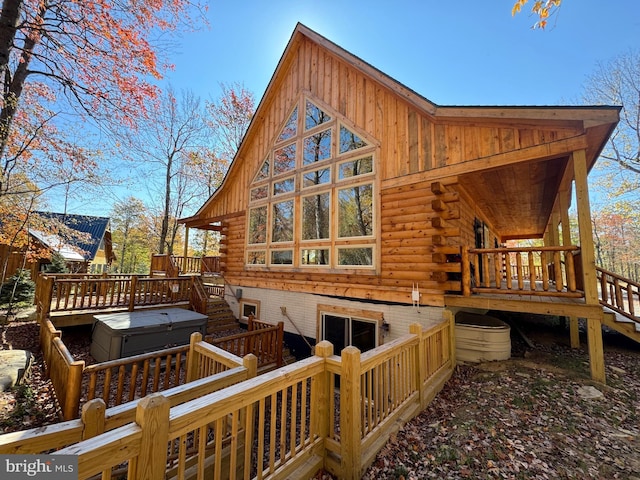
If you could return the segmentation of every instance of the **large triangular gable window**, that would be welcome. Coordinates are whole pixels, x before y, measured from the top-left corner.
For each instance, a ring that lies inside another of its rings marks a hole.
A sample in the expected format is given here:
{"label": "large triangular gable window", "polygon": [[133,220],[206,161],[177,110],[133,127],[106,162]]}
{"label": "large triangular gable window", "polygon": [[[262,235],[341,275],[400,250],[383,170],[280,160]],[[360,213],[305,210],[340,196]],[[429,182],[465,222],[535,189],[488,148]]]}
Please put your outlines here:
{"label": "large triangular gable window", "polygon": [[256,171],[251,185],[247,229],[246,265],[278,268],[375,269],[375,230],[377,188],[374,179],[376,167],[376,144],[341,116],[311,98],[301,97],[290,113],[276,137],[267,157]]}

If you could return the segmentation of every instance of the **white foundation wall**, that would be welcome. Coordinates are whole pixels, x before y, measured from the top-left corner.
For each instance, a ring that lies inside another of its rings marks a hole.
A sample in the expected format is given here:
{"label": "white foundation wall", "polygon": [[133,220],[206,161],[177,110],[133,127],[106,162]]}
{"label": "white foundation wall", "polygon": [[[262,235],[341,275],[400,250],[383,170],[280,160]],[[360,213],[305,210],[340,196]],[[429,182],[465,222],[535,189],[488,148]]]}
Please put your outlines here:
{"label": "white foundation wall", "polygon": [[[317,338],[318,305],[364,310],[383,314],[385,322],[389,324],[389,332],[381,335],[382,344],[409,333],[409,324],[418,323],[426,327],[437,325],[443,321],[443,308],[439,307],[392,305],[372,303],[304,293],[265,289],[231,285],[227,285],[225,289],[225,299],[238,319],[240,302],[236,297],[237,288],[242,290],[242,300],[252,303],[259,302],[259,319],[269,323],[276,323],[283,320],[285,332],[297,333],[296,329],[286,316],[290,317],[300,331],[309,338]],[[286,309],[287,316],[283,315],[281,307]]]}

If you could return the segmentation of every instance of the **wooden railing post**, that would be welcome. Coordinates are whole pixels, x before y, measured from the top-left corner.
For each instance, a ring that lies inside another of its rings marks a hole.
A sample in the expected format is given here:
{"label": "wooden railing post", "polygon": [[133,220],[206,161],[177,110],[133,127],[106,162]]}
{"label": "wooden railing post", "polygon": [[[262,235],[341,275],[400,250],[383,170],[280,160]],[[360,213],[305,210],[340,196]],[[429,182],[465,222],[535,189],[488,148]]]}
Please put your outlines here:
{"label": "wooden railing post", "polygon": [[341,448],[341,467],[344,479],[357,480],[361,478],[361,433],[362,429],[361,408],[361,388],[360,375],[361,371],[360,350],[353,346],[349,346],[341,351],[342,371],[340,387],[340,426]]}
{"label": "wooden railing post", "polygon": [[247,370],[247,378],[253,378],[257,376],[257,371],[258,361],[257,357],[253,354],[249,353],[243,357],[243,365]]}
{"label": "wooden railing post", "polygon": [[82,406],[81,418],[83,425],[82,440],[90,439],[105,432],[105,419],[106,403],[101,399],[93,399]]}
{"label": "wooden railing post", "polygon": [[471,271],[470,266],[469,251],[467,246],[462,246],[461,250],[461,254],[462,290],[464,296],[471,296]]}
{"label": "wooden railing post", "polygon": [[449,347],[449,354],[451,362],[452,370],[456,365],[456,356],[455,333],[455,316],[453,312],[449,309],[445,309],[443,313],[444,319],[448,321],[449,327],[448,331]]}
{"label": "wooden railing post", "polygon": [[37,296],[38,296],[36,304],[37,312],[37,320],[41,325],[48,316],[49,316],[53,294],[54,278],[43,275],[39,283],[40,291]]}
{"label": "wooden railing post", "polygon": [[129,306],[128,308],[131,313],[134,310],[135,306],[135,297],[137,285],[137,276],[133,275],[130,280],[129,285]]}
{"label": "wooden railing post", "polygon": [[199,360],[199,355],[195,349],[196,344],[202,341],[202,334],[199,332],[193,332],[190,337],[190,346],[187,357],[186,380],[187,382],[191,382],[197,380],[197,373],[199,370],[198,366]]}
{"label": "wooden railing post", "polygon": [[418,337],[416,361],[417,363],[414,368],[415,372],[415,376],[416,388],[419,393],[420,405],[422,411],[426,406],[426,402],[424,398],[424,393],[423,386],[427,377],[427,358],[422,344],[423,340],[423,331],[422,326],[418,323],[412,323],[409,327],[409,332]]}
{"label": "wooden railing post", "polygon": [[[325,364],[325,371],[313,377],[311,381],[311,435],[315,434],[320,438],[328,438],[330,429],[329,423],[330,415],[329,411],[331,390],[331,375],[326,369]],[[315,345],[315,356],[325,358],[331,357],[334,353],[332,344],[325,340]]]}
{"label": "wooden railing post", "polygon": [[64,420],[70,420],[78,418],[80,405],[80,400],[82,388],[82,376],[85,364],[85,361],[74,361],[68,365],[68,374],[65,394],[64,392],[65,400],[63,410],[63,416]]}
{"label": "wooden railing post", "polygon": [[278,367],[281,367],[283,364],[283,352],[284,344],[283,340],[284,334],[284,321],[279,321],[277,326],[278,326],[276,337],[276,362]]}
{"label": "wooden railing post", "polygon": [[142,430],[139,455],[131,460],[130,470],[133,474],[133,480],[157,480],[165,477],[167,458],[167,449],[169,425],[170,401],[161,394],[155,393],[140,400],[136,409],[136,422]]}

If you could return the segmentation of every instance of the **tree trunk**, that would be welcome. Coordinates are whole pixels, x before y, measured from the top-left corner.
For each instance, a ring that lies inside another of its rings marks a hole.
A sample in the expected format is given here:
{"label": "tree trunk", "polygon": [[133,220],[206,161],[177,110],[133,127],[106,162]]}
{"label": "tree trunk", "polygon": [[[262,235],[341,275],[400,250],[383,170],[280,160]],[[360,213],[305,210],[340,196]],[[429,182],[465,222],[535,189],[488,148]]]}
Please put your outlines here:
{"label": "tree trunk", "polygon": [[164,254],[169,227],[169,218],[171,195],[171,180],[172,160],[172,156],[168,156],[166,168],[165,177],[165,189],[164,208],[161,227],[159,246],[159,254]]}
{"label": "tree trunk", "polygon": [[5,74],[8,69],[10,54],[13,47],[16,33],[20,18],[20,13],[22,9],[23,0],[4,0],[0,14],[0,78],[6,78]]}
{"label": "tree trunk", "polygon": [[[0,112],[0,158],[4,156],[11,130],[12,123],[17,109],[18,102],[22,93],[29,72],[28,68],[38,42],[33,35],[26,35],[20,60],[12,79],[7,64],[4,70],[4,77],[3,106]],[[39,31],[43,23],[45,14],[48,8],[48,1],[41,2],[39,13],[34,20],[33,31]],[[1,19],[4,20],[4,6],[15,2],[18,0],[5,0]],[[14,14],[19,15],[21,5],[12,5]],[[12,35],[8,35],[12,42],[15,36],[15,27]],[[3,166],[3,176],[7,170],[6,166]],[[2,52],[0,49],[0,54],[9,54],[9,51]],[[6,21],[11,22],[8,13]],[[2,191],[2,186],[0,183],[0,196]],[[0,46],[1,50],[5,46]]]}

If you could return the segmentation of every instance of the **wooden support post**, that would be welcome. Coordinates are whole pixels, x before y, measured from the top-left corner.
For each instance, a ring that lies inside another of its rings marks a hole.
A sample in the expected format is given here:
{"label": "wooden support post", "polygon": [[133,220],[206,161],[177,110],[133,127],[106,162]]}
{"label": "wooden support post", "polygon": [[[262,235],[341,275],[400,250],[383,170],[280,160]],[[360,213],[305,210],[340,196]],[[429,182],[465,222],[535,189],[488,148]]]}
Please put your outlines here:
{"label": "wooden support post", "polygon": [[571,348],[576,349],[580,347],[579,328],[579,324],[578,317],[572,316],[569,319],[570,338],[570,342]]}
{"label": "wooden support post", "polygon": [[560,221],[562,225],[562,246],[568,246],[572,244],[571,235],[571,229],[569,215],[569,207],[567,203],[566,199],[569,195],[568,192],[563,191],[559,193],[560,217]]}
{"label": "wooden support post", "polygon": [[419,394],[421,410],[426,408],[426,400],[425,400],[423,387],[426,380],[427,372],[428,370],[426,354],[422,344],[423,340],[423,331],[422,326],[418,323],[412,323],[409,327],[409,331],[412,335],[416,335],[418,338],[418,342],[416,347],[417,351],[416,360],[417,364],[415,367],[415,376],[416,388]]}
{"label": "wooden support post", "polygon": [[276,351],[277,359],[277,366],[280,367],[283,365],[284,332],[284,324],[283,320],[278,322],[278,327],[276,344],[277,352]]}
{"label": "wooden support post", "polygon": [[449,350],[451,361],[452,370],[454,369],[456,364],[456,357],[455,334],[455,316],[453,312],[449,309],[445,309],[443,313],[444,319],[448,321],[449,325]]}
{"label": "wooden support post", "polygon": [[601,319],[587,318],[587,331],[589,354],[591,376],[593,380],[604,383],[606,382],[603,350],[602,327]]}
{"label": "wooden support post", "polygon": [[560,245],[559,232],[558,228],[559,222],[559,218],[558,214],[554,212],[551,216],[550,223],[550,241],[553,246],[557,246]]}
{"label": "wooden support post", "polygon": [[463,246],[461,250],[462,289],[463,295],[466,296],[471,296],[471,274],[469,252],[467,246]]}
{"label": "wooden support post", "polygon": [[70,420],[78,418],[80,406],[80,400],[82,389],[82,375],[85,365],[85,361],[74,361],[68,364],[68,373],[65,392],[64,394],[65,399],[62,411],[64,420]]}
{"label": "wooden support post", "polygon": [[142,430],[139,455],[131,460],[129,472],[133,472],[133,478],[137,480],[153,480],[165,477],[167,458],[167,451],[169,424],[170,401],[160,393],[155,393],[140,400],[136,409],[136,422]]}
{"label": "wooden support post", "polygon": [[137,275],[132,275],[130,279],[129,286],[129,306],[128,308],[131,313],[134,310],[135,306],[135,296],[137,285]]}
{"label": "wooden support post", "polygon": [[353,346],[349,346],[341,351],[342,365],[342,371],[340,389],[340,424],[341,446],[341,467],[344,479],[351,480],[357,480],[361,478],[361,433],[362,429],[361,408],[361,391],[360,372],[361,368],[360,355],[360,350]]}
{"label": "wooden support post", "polygon": [[[576,150],[572,155],[576,192],[576,198],[582,265],[583,282],[585,297],[585,302],[589,305],[599,305],[597,286],[597,272],[595,266],[595,253],[594,249],[587,176],[586,150]],[[587,331],[591,373],[592,379],[605,383],[605,375],[601,318],[587,318]]]}
{"label": "wooden support post", "polygon": [[49,316],[50,312],[54,286],[54,278],[45,276],[44,275],[40,283],[41,288],[41,292],[38,292],[39,301],[36,302],[37,312],[37,320],[41,325]]}
{"label": "wooden support post", "polygon": [[587,304],[598,304],[597,279],[595,264],[595,249],[594,249],[589,197],[587,179],[586,154],[584,150],[580,150],[573,152],[573,158],[576,192],[576,197],[580,242],[582,265],[583,281],[585,296],[585,300]]}
{"label": "wooden support post", "polygon": [[247,374],[248,378],[254,378],[257,376],[258,360],[255,354],[249,353],[243,357],[243,365],[247,370]]}
{"label": "wooden support post", "polygon": [[83,405],[82,409],[81,418],[83,426],[82,440],[90,439],[105,432],[105,417],[106,405],[104,400],[96,398],[91,400]]}
{"label": "wooden support post", "polygon": [[198,373],[199,369],[199,354],[196,353],[195,348],[196,344],[202,341],[202,334],[199,332],[193,332],[190,337],[190,347],[188,353],[187,359],[186,376],[186,381],[191,382],[197,380]]}
{"label": "wooden support post", "polygon": [[[329,422],[330,416],[329,412],[331,389],[331,374],[326,370],[311,379],[311,404],[314,408],[311,408],[311,419],[310,424],[312,437],[314,433],[320,438],[328,438],[330,430]],[[315,356],[325,358],[331,357],[334,354],[333,345],[329,342],[325,340],[318,343],[315,347]]]}
{"label": "wooden support post", "polygon": [[183,254],[185,265],[182,266],[186,268],[186,264],[188,255],[188,251],[189,231],[189,227],[185,225],[184,243],[184,247]]}

